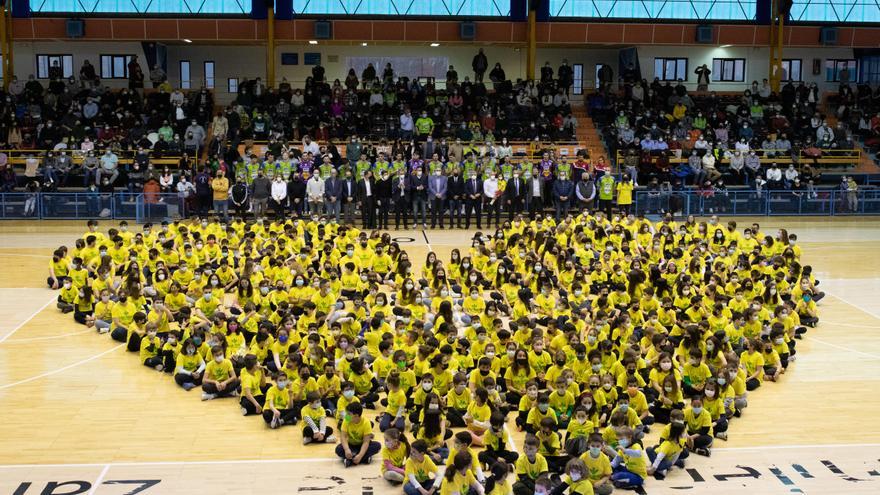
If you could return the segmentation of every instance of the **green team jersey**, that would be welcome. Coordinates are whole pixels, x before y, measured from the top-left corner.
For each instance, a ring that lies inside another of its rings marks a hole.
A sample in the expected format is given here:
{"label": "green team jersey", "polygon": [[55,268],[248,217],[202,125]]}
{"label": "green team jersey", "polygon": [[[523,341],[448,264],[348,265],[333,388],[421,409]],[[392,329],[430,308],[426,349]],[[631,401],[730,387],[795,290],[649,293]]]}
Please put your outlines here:
{"label": "green team jersey", "polygon": [[289,161],[278,161],[277,166],[279,173],[286,179],[290,176],[293,169],[292,163]]}
{"label": "green team jersey", "polygon": [[321,178],[325,180],[331,176],[331,172],[334,168],[332,164],[330,164],[322,163],[319,167],[319,171]]}
{"label": "green team jersey", "polygon": [[355,173],[356,179],[362,178],[364,173],[372,168],[372,164],[367,160],[362,161],[360,160],[355,163]]}
{"label": "green team jersey", "polygon": [[531,173],[533,169],[534,168],[532,163],[531,162],[527,160],[523,160],[523,161],[519,163],[519,169],[524,175],[526,172]]}
{"label": "green team jersey", "polygon": [[514,165],[508,162],[501,165],[501,170],[502,174],[505,179],[510,179],[512,176],[514,169]]}
{"label": "green team jersey", "polygon": [[258,173],[261,168],[261,164],[258,162],[249,162],[246,166],[248,182],[252,182],[254,178],[256,178]]}
{"label": "green team jersey", "polygon": [[426,135],[431,133],[434,126],[433,120],[429,117],[421,117],[416,120],[415,125],[419,135]]}
{"label": "green team jersey", "polygon": [[247,163],[240,161],[235,162],[233,167],[234,171],[236,177],[241,177],[245,179],[245,181],[249,183],[250,181],[246,164]]}
{"label": "green team jersey", "polygon": [[599,181],[599,198],[602,200],[611,200],[613,197],[615,182],[614,178],[610,175],[606,173]]}
{"label": "green team jersey", "polygon": [[495,175],[497,171],[494,160],[488,160],[483,164],[482,169],[482,177],[484,180],[490,177]]}
{"label": "green team jersey", "polygon": [[478,165],[475,161],[471,160],[467,160],[463,162],[462,167],[464,171],[465,175],[469,177],[471,172],[478,170]]}
{"label": "green team jersey", "polygon": [[561,162],[557,164],[557,172],[556,170],[557,178],[561,174],[565,174],[565,176],[571,178],[571,165],[567,162]]}
{"label": "green team jersey", "polygon": [[406,165],[405,161],[396,161],[392,162],[392,169],[395,174],[397,174],[400,170],[404,170],[406,169]]}
{"label": "green team jersey", "polygon": [[442,162],[438,161],[431,161],[428,165],[429,172],[433,174],[436,170],[441,170],[439,171],[444,172],[444,165]]}
{"label": "green team jersey", "polygon": [[386,161],[377,161],[375,164],[374,168],[375,168],[376,175],[380,175],[384,171],[390,170],[390,164]]}

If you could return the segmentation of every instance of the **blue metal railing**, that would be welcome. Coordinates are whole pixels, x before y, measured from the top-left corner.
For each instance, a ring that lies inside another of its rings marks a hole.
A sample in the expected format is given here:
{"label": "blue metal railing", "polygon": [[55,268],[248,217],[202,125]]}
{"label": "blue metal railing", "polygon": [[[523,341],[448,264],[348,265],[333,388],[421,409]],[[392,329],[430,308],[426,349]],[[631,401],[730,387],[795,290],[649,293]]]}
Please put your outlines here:
{"label": "blue metal railing", "polygon": [[[806,193],[797,196],[786,190],[773,191],[729,190],[727,194],[704,195],[695,190],[676,191],[670,194],[653,193],[646,190],[636,190],[632,210],[638,214],[653,214],[671,211],[681,215],[704,215],[717,214],[730,216],[743,215],[753,216],[798,215],[830,216],[841,215],[880,215],[880,188],[865,188],[853,194],[835,189],[819,190],[813,196]],[[152,194],[117,192],[109,194],[86,192],[33,193],[14,192],[0,194],[0,219],[85,219],[92,218],[135,219],[137,223],[185,217],[194,213],[195,205],[182,200],[176,193]]]}

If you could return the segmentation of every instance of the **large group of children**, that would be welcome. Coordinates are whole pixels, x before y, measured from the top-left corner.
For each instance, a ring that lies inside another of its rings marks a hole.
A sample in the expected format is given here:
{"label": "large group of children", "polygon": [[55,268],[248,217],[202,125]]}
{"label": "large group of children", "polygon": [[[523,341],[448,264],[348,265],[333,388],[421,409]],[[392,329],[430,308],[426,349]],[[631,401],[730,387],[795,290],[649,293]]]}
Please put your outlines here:
{"label": "large group of children", "polygon": [[[767,236],[756,223],[740,231],[735,222],[637,218],[586,212],[560,220],[517,217],[489,235],[476,233],[469,249],[453,249],[447,261],[430,251],[420,268],[386,232],[365,232],[318,217],[307,220],[217,222],[206,218],[144,226],[136,233],[124,221],[104,234],[93,220],[73,248],[58,247],[50,263],[48,285],[59,290],[58,309],[124,344],[144,365],[168,374],[184,391],[200,387],[202,400],[236,397],[243,416],[260,415],[269,428],[300,424],[304,444],[336,443],[335,451],[346,467],[368,463],[379,455],[381,475],[409,495],[523,494],[608,494],[616,488],[640,489],[650,475],[660,480],[691,453],[708,456],[715,439],[726,440],[729,423],[747,408],[749,394],[783,374],[796,355],[796,340],[818,321],[816,301],[822,298],[810,266],[801,265],[796,236],[783,230]],[[521,450],[515,446],[511,430],[526,432]],[[652,426],[662,429],[655,443],[645,437]],[[374,439],[375,428],[385,436],[382,443]]]}

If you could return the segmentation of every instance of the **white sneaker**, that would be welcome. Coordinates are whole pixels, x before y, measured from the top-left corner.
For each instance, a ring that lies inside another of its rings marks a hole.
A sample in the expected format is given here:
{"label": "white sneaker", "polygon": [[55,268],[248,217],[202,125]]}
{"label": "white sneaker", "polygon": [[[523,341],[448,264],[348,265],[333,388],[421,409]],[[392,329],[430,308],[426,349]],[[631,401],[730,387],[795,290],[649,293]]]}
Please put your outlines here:
{"label": "white sneaker", "polygon": [[325,443],[334,443],[336,442],[336,438],[334,435],[330,435],[326,437],[325,438]]}
{"label": "white sneaker", "polygon": [[270,429],[276,429],[280,426],[281,422],[280,417],[273,417],[269,425]]}
{"label": "white sneaker", "polygon": [[246,408],[242,407],[240,409],[243,416],[247,416],[248,412]]}
{"label": "white sneaker", "polygon": [[313,439],[309,437],[303,437],[303,445],[306,445],[312,443]]}
{"label": "white sneaker", "polygon": [[203,393],[201,397],[201,400],[204,401],[212,400],[216,398],[216,394],[212,394],[204,392]]}
{"label": "white sneaker", "polygon": [[105,327],[107,328],[99,328],[98,331],[99,334],[104,334],[109,332],[110,331],[109,327]]}

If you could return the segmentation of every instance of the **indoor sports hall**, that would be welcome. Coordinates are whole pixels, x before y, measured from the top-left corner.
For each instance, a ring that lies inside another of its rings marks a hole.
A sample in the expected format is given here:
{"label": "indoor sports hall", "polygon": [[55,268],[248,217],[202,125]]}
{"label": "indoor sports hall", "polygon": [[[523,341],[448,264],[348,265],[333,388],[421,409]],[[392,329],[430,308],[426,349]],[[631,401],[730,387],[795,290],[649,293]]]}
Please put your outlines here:
{"label": "indoor sports hall", "polygon": [[874,253],[880,238],[880,6],[831,0],[756,1],[394,0],[356,1],[281,0],[0,0],[0,368],[0,494],[88,495],[216,493],[366,495],[518,495],[880,493],[880,301],[880,263]]}

